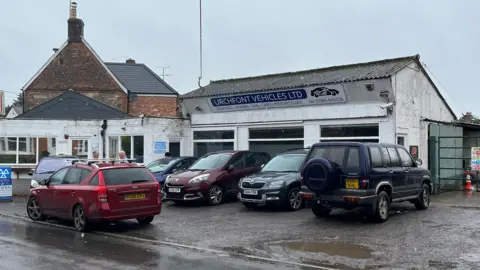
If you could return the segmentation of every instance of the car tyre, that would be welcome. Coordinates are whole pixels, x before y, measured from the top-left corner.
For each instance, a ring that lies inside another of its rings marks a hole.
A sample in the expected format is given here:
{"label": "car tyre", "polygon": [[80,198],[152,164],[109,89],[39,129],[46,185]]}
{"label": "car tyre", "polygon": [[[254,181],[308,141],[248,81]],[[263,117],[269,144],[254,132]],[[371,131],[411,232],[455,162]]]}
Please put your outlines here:
{"label": "car tyre", "polygon": [[46,218],[42,213],[39,205],[35,197],[30,197],[27,204],[27,213],[30,219],[31,219],[34,221],[44,221]]}
{"label": "car tyre", "polygon": [[317,217],[325,217],[329,216],[332,210],[332,208],[324,205],[315,203],[316,204],[312,205],[312,210],[313,214]]}
{"label": "car tyre", "polygon": [[221,186],[217,185],[211,185],[208,191],[208,204],[214,206],[214,205],[218,205],[222,203],[224,198],[224,194],[223,189]]}
{"label": "car tyre", "polygon": [[430,202],[430,188],[428,184],[423,184],[422,189],[422,191],[419,195],[419,197],[415,204],[414,204],[417,210],[425,210],[429,208]]}
{"label": "car tyre", "polygon": [[382,223],[386,221],[388,218],[389,214],[390,202],[388,194],[384,191],[379,191],[381,192],[377,195],[377,199],[375,202],[375,211],[373,215],[373,220],[378,223]]}
{"label": "car tyre", "polygon": [[246,208],[251,209],[253,209],[257,207],[257,204],[248,202],[243,202],[243,204]]}
{"label": "car tyre", "polygon": [[80,205],[78,205],[74,208],[73,213],[73,219],[74,225],[77,231],[80,232],[86,232],[90,230],[90,224],[87,217],[85,212],[82,206]]}
{"label": "car tyre", "polygon": [[154,216],[147,216],[145,217],[137,218],[138,223],[142,225],[147,225],[151,223],[154,219]]}
{"label": "car tyre", "polygon": [[302,206],[303,204],[303,200],[299,197],[300,188],[292,188],[287,192],[287,196],[285,200],[285,208],[290,211],[295,211],[299,210]]}

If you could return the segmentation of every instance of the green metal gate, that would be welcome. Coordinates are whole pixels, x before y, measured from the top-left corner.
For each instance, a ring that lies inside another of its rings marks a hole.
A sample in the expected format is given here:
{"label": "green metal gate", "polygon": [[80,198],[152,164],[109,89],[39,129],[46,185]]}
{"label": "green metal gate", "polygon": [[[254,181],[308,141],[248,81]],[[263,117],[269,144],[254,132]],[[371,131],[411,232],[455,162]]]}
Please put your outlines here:
{"label": "green metal gate", "polygon": [[[480,146],[480,137],[454,136],[429,136],[429,168],[432,174],[436,193],[448,191],[455,191],[462,190],[465,182],[465,171],[470,170],[471,158],[471,147]],[[471,171],[472,184],[478,188],[479,171]]]}

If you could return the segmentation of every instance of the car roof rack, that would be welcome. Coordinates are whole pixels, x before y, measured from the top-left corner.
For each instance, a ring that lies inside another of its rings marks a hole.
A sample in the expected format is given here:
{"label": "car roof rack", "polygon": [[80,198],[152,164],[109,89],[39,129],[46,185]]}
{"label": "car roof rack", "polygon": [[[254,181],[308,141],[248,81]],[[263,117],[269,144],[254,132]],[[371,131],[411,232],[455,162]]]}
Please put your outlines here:
{"label": "car roof rack", "polygon": [[123,163],[126,161],[130,164],[134,163],[137,160],[133,159],[120,159],[111,158],[107,159],[76,159],[72,160],[72,165],[79,164],[84,164],[90,166],[94,166],[98,167],[99,166],[95,164],[97,163],[110,163],[113,165],[117,163]]}

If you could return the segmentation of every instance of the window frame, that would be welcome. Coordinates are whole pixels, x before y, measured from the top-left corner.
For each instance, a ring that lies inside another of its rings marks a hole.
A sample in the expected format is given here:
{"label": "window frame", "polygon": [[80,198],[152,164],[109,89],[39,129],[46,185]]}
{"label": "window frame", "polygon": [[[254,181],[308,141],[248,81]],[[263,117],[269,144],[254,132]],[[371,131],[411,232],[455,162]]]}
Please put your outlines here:
{"label": "window frame", "polygon": [[[48,184],[51,185],[55,186],[56,185],[63,185],[63,183],[71,168],[72,167],[65,167],[58,170],[54,173],[48,178]],[[56,175],[60,173],[62,171],[66,171],[65,175],[63,177],[60,182],[61,183],[54,184],[56,183],[51,183],[51,179]]]}
{"label": "window frame", "polygon": [[[386,147],[390,157],[390,160],[391,164],[390,164],[392,168],[399,167],[403,167],[402,164],[401,160],[396,148],[398,147],[386,146],[388,147]],[[391,153],[389,150],[390,149],[394,150],[393,151],[393,153],[395,153],[397,157],[398,161],[399,164],[395,165],[393,163]]]}
{"label": "window frame", "polygon": [[[143,137],[143,151],[142,155],[144,159],[143,161],[145,161],[145,134],[137,134],[123,135],[119,135],[111,134],[113,135],[108,135],[108,137],[106,145],[107,149],[106,150],[107,155],[105,156],[108,158],[118,158],[118,154],[122,149],[122,137],[130,137],[130,155],[126,157],[128,158],[126,159],[134,159],[135,152],[134,151],[135,141],[134,137]],[[111,149],[111,138],[115,138],[116,140],[116,144],[117,150],[114,154],[113,149]],[[143,163],[137,163],[140,164],[145,164]]]}

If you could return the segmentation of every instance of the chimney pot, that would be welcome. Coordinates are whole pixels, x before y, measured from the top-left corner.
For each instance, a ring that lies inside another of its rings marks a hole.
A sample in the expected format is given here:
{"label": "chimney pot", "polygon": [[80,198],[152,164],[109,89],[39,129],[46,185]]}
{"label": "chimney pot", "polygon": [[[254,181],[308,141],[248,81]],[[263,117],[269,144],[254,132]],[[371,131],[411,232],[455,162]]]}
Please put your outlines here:
{"label": "chimney pot", "polygon": [[137,62],[133,59],[130,58],[126,60],[126,63],[130,64],[134,64]]}
{"label": "chimney pot", "polygon": [[53,52],[56,53],[59,49],[60,48],[53,48]]}
{"label": "chimney pot", "polygon": [[77,16],[77,3],[75,2],[71,2],[70,9],[70,18],[76,18]]}

